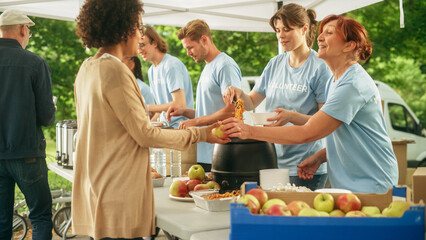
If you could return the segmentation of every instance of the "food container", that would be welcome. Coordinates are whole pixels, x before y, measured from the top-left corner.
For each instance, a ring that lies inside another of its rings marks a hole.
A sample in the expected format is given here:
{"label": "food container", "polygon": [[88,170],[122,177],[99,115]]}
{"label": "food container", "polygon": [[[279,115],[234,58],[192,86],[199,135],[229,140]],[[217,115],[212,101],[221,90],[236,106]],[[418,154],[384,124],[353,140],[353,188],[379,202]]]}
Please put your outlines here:
{"label": "food container", "polygon": [[161,187],[163,186],[165,181],[165,177],[161,178],[158,178],[152,179],[153,187]]}
{"label": "food container", "polygon": [[272,143],[250,139],[245,139],[231,138],[232,141],[226,144],[215,144],[214,146],[212,158],[212,170],[213,180],[220,184],[221,189],[221,193],[234,190],[238,190],[243,182],[257,182],[259,185],[259,170],[278,168],[275,147]]}
{"label": "food container", "polygon": [[211,200],[200,196],[220,192],[217,190],[207,190],[205,191],[194,191],[190,192],[190,194],[194,200],[196,206],[200,208],[211,212],[215,212],[228,211],[230,210],[230,204],[233,198],[233,197],[215,199]]}
{"label": "food container", "polygon": [[251,115],[254,126],[255,125],[259,126],[268,125],[273,123],[273,121],[267,121],[267,119],[271,118],[277,115],[275,114],[277,113],[252,113]]}

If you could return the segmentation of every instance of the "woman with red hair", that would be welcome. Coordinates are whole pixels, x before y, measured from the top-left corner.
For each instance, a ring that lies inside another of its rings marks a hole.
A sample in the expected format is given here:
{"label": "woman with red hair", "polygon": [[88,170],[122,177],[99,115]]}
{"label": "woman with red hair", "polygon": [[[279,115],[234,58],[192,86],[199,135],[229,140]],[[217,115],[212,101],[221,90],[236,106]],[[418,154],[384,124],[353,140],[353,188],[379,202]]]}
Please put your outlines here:
{"label": "woman with red hair", "polygon": [[369,59],[372,51],[372,45],[368,40],[367,32],[361,24],[352,19],[341,16],[333,15],[324,19],[321,24],[318,39],[318,57],[325,61],[333,73],[326,86],[326,101],[322,108],[308,120],[307,124],[300,126],[290,126],[263,128],[245,125],[235,119],[228,119],[223,122],[225,133],[231,137],[248,138],[283,144],[298,144],[314,141],[326,137],[326,147],[304,161],[299,165],[298,174],[300,178],[311,179],[321,164],[327,162],[329,180],[332,187],[348,189],[354,192],[384,193],[398,182],[398,170],[396,158],[393,152],[391,142],[388,136],[382,112],[381,101],[378,90],[373,80],[357,61]]}

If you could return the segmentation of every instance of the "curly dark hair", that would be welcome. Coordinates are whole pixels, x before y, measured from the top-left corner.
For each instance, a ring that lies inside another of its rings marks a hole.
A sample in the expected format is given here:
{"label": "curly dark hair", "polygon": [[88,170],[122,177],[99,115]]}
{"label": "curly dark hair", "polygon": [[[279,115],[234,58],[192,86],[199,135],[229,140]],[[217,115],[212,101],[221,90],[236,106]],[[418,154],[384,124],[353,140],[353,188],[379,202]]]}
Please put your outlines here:
{"label": "curly dark hair", "polygon": [[116,45],[122,41],[127,41],[128,37],[133,35],[136,30],[135,26],[139,26],[139,14],[144,13],[143,4],[138,0],[86,0],[80,11],[79,15],[76,19],[77,25],[76,35],[81,38],[86,47],[92,48],[98,48]]}

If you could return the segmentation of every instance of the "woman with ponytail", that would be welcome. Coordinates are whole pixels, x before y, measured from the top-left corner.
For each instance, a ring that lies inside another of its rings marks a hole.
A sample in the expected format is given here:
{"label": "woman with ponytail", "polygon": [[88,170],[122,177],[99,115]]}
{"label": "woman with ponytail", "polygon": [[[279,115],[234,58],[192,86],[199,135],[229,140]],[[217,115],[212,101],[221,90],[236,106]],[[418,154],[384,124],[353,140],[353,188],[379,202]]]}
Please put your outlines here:
{"label": "woman with ponytail", "polygon": [[[325,84],[332,74],[325,62],[317,57],[317,53],[311,48],[315,39],[317,24],[315,11],[311,9],[306,9],[296,4],[288,4],[283,6],[270,18],[270,24],[285,52],[271,59],[264,70],[260,79],[249,94],[245,94],[242,90],[232,87],[228,88],[224,96],[231,102],[234,98],[240,98],[244,100],[246,110],[251,110],[258,106],[266,98],[266,111],[278,113],[268,120],[275,122],[268,127],[287,125],[302,125],[321,108],[325,101]],[[297,164],[325,147],[322,139],[314,142],[292,146],[275,144],[278,163],[279,168],[289,169],[290,183],[300,186],[305,186],[313,190],[324,187],[327,179],[326,165],[322,166],[312,179],[300,179],[297,174]]]}
{"label": "woman with ponytail", "polygon": [[320,27],[318,39],[318,57],[324,60],[332,71],[333,75],[326,84],[326,101],[322,108],[303,125],[299,126],[287,126],[276,128],[261,128],[244,125],[236,119],[228,119],[222,122],[226,125],[222,128],[229,137],[249,138],[283,144],[297,144],[311,142],[325,137],[326,147],[301,163],[298,167],[298,174],[300,178],[311,179],[323,163],[328,162],[328,177],[330,181],[331,187],[351,190],[353,192],[378,193],[384,193],[398,183],[398,167],[390,139],[387,134],[379,93],[374,81],[358,62],[366,60],[370,57],[372,50],[372,45],[368,40],[368,34],[364,27],[353,19],[336,15],[332,15],[323,20]]}

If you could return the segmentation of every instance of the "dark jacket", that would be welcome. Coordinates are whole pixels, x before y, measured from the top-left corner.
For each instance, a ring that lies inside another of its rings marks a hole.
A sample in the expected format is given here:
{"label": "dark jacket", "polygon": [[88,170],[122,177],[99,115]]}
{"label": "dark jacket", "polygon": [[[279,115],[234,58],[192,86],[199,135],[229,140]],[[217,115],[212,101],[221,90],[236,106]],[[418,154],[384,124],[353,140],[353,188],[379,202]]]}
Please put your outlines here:
{"label": "dark jacket", "polygon": [[23,49],[17,40],[13,39],[0,38],[0,159],[8,159],[38,157],[45,157],[46,140],[42,131],[41,126],[47,126],[53,123],[55,119],[55,108],[52,97],[50,70],[46,62],[40,57],[33,53]]}

